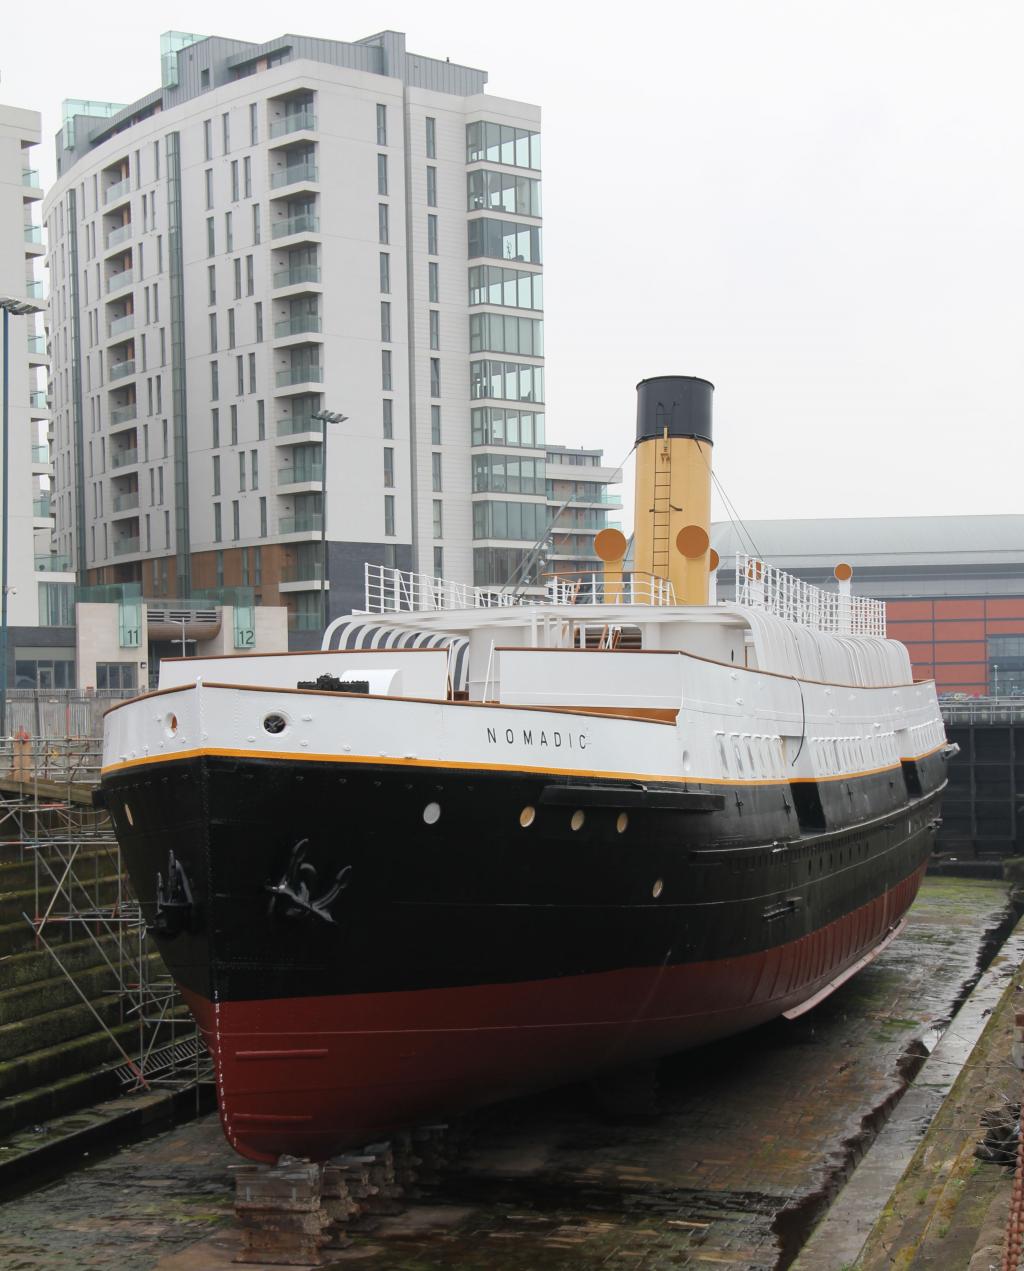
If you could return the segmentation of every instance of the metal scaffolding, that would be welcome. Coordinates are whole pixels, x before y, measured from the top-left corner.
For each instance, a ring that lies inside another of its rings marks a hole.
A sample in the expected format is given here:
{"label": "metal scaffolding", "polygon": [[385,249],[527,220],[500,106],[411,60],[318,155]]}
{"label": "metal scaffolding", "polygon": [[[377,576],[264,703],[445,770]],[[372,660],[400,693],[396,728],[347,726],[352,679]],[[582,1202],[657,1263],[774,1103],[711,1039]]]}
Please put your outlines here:
{"label": "metal scaffolding", "polygon": [[[110,1040],[122,1061],[115,1068],[124,1091],[154,1087],[184,1088],[214,1079],[207,1052],[147,929],[138,901],[131,892],[108,813],[92,806],[92,793],[99,780],[102,744],[97,738],[31,739],[23,736],[0,740],[0,839],[10,860],[33,865],[30,911],[21,914],[32,929],[37,947],[46,950]],[[63,952],[70,941],[90,940],[96,951],[90,970],[100,969],[104,995],[116,994],[120,1002],[113,1025],[99,1011]]]}

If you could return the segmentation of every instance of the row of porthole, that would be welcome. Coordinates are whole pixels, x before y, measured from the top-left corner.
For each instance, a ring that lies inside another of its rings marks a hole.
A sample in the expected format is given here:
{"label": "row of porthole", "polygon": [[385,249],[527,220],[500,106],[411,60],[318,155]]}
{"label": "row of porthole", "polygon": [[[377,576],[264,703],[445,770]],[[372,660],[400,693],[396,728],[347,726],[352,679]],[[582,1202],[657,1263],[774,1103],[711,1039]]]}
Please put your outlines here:
{"label": "row of porthole", "polygon": [[[436,802],[429,802],[423,809],[422,817],[425,823],[429,825],[437,824],[441,815],[440,805]],[[532,805],[525,805],[520,812],[519,819],[520,826],[525,829],[531,827],[536,819],[536,808]],[[583,810],[577,809],[570,819],[570,827],[572,831],[576,832],[583,828],[587,817]],[[616,819],[616,832],[620,834],[624,833],[628,827],[629,820],[628,813],[620,812]]]}

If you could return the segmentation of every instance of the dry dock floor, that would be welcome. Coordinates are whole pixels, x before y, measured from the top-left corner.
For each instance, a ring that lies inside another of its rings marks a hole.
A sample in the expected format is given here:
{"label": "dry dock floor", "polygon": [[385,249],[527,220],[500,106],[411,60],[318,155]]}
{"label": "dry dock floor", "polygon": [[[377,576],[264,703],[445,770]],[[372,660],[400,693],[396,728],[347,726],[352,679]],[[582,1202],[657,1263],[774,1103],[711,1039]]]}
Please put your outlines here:
{"label": "dry dock floor", "polygon": [[[499,1107],[467,1119],[457,1157],[443,1179],[398,1216],[353,1234],[353,1243],[331,1265],[379,1271],[421,1271],[441,1267],[472,1271],[583,1271],[593,1269],[774,1271],[787,1266],[887,1116],[975,978],[983,949],[1009,920],[1005,885],[978,880],[928,878],[904,934],[853,981],[800,1021],[777,1023],[661,1065],[657,1115],[623,1117],[600,1110],[591,1090],[576,1086]],[[5,1271],[47,1271],[98,1267],[129,1271],[227,1271],[238,1246],[226,1166],[237,1160],[223,1142],[215,1116],[208,1117],[78,1168],[73,1174],[0,1206],[0,1267]],[[939,1158],[961,1160],[966,1139],[977,1138],[969,1110],[947,1129],[930,1178],[885,1215],[889,1226],[865,1252],[864,1270],[892,1266],[904,1234],[899,1215],[940,1208],[941,1194],[960,1174],[935,1172]],[[964,1155],[962,1194],[979,1176],[988,1190],[970,1200],[976,1229],[1006,1180],[994,1166],[975,1171]],[[951,1260],[901,1263],[949,1269],[967,1267],[974,1244]],[[992,1063],[1014,1088],[1007,1054],[992,1042]],[[930,1240],[948,1239],[951,1223],[934,1220]],[[916,1200],[925,1187],[937,1189],[935,1206]],[[812,1271],[846,1271],[843,1263]],[[920,1232],[916,1248],[932,1247]]]}

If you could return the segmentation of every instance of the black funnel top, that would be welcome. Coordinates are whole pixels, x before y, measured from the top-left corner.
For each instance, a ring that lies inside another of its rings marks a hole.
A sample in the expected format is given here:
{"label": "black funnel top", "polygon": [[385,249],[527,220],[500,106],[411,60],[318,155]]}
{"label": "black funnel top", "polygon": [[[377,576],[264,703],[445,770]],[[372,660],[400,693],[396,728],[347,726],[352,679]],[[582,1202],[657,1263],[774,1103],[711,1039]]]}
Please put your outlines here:
{"label": "black funnel top", "polygon": [[701,378],[688,376],[660,376],[643,380],[636,386],[638,397],[636,438],[638,442],[644,439],[662,437],[667,429],[669,436],[697,438],[712,443],[712,406],[713,384]]}

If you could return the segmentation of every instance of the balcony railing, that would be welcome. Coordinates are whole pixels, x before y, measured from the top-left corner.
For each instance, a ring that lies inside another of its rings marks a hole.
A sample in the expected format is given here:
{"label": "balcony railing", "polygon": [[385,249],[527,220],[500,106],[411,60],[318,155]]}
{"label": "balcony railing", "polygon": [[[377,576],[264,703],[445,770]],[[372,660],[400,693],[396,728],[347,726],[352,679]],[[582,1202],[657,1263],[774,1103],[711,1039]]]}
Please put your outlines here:
{"label": "balcony railing", "polygon": [[51,499],[48,493],[33,499],[33,516],[39,518],[49,517],[51,514]]}
{"label": "balcony railing", "polygon": [[29,404],[31,408],[47,409],[47,395],[45,390],[30,390],[29,397]]}
{"label": "balcony railing", "polygon": [[111,321],[108,327],[108,336],[112,338],[124,332],[133,330],[135,325],[135,313],[129,313]]}
{"label": "balcony railing", "polygon": [[304,213],[299,215],[273,222],[271,229],[271,235],[273,239],[301,233],[319,233],[319,217],[310,213]]}
{"label": "balcony railing", "polygon": [[111,366],[109,374],[111,380],[124,378],[135,373],[135,359],[126,359]]}
{"label": "balcony railing", "polygon": [[320,532],[322,528],[322,513],[305,513],[297,516],[285,517],[278,518],[279,534],[287,534],[305,532]]}
{"label": "balcony railing", "polygon": [[71,558],[67,555],[51,554],[40,554],[34,556],[34,571],[39,572],[69,572],[72,568]]}
{"label": "balcony railing", "polygon": [[129,194],[131,189],[131,185],[130,178],[126,178],[121,181],[111,185],[104,191],[104,203],[109,204]]}
{"label": "balcony railing", "polygon": [[271,175],[271,188],[279,188],[301,182],[310,181],[314,182],[318,180],[318,169],[316,163],[311,161],[306,161],[274,171]]}
{"label": "balcony railing", "polygon": [[311,110],[304,110],[270,122],[269,137],[274,138],[302,130],[313,130],[317,127],[316,114]]}
{"label": "balcony railing", "polygon": [[273,284],[274,288],[280,288],[308,283],[321,283],[321,268],[317,265],[302,265],[290,268],[286,270],[275,272],[273,276]]}
{"label": "balcony railing", "polygon": [[128,269],[118,273],[112,274],[107,278],[106,287],[106,293],[110,294],[123,288],[129,285],[134,281],[132,269]]}
{"label": "balcony railing", "polygon": [[280,576],[282,582],[290,583],[301,582],[320,582],[322,575],[322,568],[319,560],[310,561],[305,560],[283,565]]}
{"label": "balcony railing", "polygon": [[24,242],[42,244],[42,227],[37,225],[27,224],[24,227]]}
{"label": "balcony railing", "polygon": [[48,444],[44,443],[31,446],[31,459],[33,464],[49,464],[50,460],[50,452]]}
{"label": "balcony railing", "polygon": [[323,421],[306,417],[290,417],[277,420],[277,436],[290,436],[302,433],[323,433]]}
{"label": "balcony railing", "polygon": [[42,355],[46,355],[46,339],[45,335],[39,334],[34,334],[28,336],[28,350],[30,354]]}
{"label": "balcony railing", "polygon": [[115,539],[113,545],[113,552],[115,556],[127,554],[136,553],[140,551],[140,538],[136,536],[134,537],[126,537]]}
{"label": "balcony railing", "polygon": [[106,239],[106,245],[108,249],[118,244],[131,239],[133,232],[133,227],[131,221],[111,230]]}
{"label": "balcony railing", "polygon": [[35,299],[43,299],[44,295],[44,283],[40,280],[32,280],[26,283],[25,293],[28,298]]}
{"label": "balcony railing", "polygon": [[118,513],[138,508],[139,504],[139,494],[137,490],[123,494],[114,496],[113,501],[113,512]]}
{"label": "balcony railing", "polygon": [[28,187],[41,188],[40,175],[38,170],[34,169],[22,169],[22,184]]}
{"label": "balcony railing", "polygon": [[320,616],[314,612],[289,612],[288,619],[288,626],[290,630],[303,631],[316,631],[322,629],[323,624]]}
{"label": "balcony railing", "polygon": [[117,425],[137,419],[138,402],[127,404],[123,406],[112,408],[109,413],[109,418],[111,426]]}
{"label": "balcony railing", "polygon": [[114,450],[111,454],[111,467],[115,469],[131,465],[138,462],[138,452],[137,448],[127,448],[122,450]]}
{"label": "balcony railing", "polygon": [[278,387],[288,386],[308,382],[320,383],[323,379],[323,369],[318,365],[305,365],[276,372],[276,383]]}
{"label": "balcony railing", "polygon": [[279,469],[278,474],[278,486],[308,482],[322,483],[323,477],[323,465],[319,462],[312,462]]}
{"label": "balcony railing", "polygon": [[293,335],[307,333],[320,333],[322,329],[322,320],[318,314],[301,314],[275,323],[274,333],[276,338],[282,338]]}

